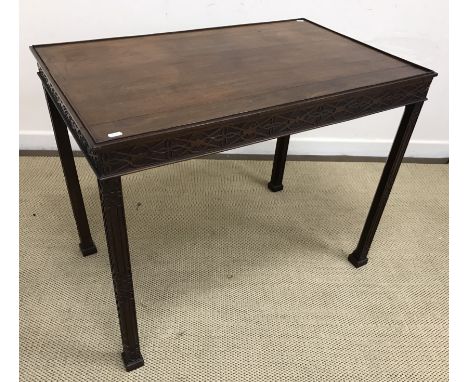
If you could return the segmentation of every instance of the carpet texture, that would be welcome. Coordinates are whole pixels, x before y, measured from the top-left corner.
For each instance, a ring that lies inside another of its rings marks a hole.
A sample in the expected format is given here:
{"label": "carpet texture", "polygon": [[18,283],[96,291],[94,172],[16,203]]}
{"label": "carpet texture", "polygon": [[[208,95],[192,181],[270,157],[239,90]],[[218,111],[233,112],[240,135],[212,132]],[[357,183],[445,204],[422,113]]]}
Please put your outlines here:
{"label": "carpet texture", "polygon": [[78,238],[58,158],[21,157],[20,166],[20,381],[419,381],[448,381],[448,165],[403,164],[371,249],[368,265],[356,270],[345,258],[355,248],[384,164],[368,163],[292,162],[287,163],[283,192],[273,194],[265,187],[271,171],[271,161],[194,160],[123,177],[123,183],[142,352],[146,366],[126,374],[120,356],[121,344],[96,179],[83,157],[76,160],[97,254],[84,259],[79,252]]}

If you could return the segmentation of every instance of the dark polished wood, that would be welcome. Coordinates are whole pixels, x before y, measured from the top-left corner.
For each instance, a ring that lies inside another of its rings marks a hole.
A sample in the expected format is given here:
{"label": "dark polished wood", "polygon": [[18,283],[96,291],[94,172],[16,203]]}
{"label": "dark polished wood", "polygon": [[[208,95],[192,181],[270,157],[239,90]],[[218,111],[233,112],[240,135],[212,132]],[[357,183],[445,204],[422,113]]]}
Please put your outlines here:
{"label": "dark polished wood", "polygon": [[38,62],[38,74],[45,89],[69,192],[82,242],[92,243],[66,130],[67,126],[96,174],[98,180],[123,345],[123,357],[126,369],[131,370],[144,364],[139,345],[131,269],[121,183],[122,175],[276,138],[278,139],[269,189],[273,191],[281,191],[290,134],[297,133],[399,107],[406,108],[358,245],[349,259],[356,267],[367,263],[367,254],[422,105],[425,100],[435,72],[382,51],[304,19],[282,21],[169,33],[33,46],[32,51]]}
{"label": "dark polished wood", "polygon": [[349,255],[348,260],[356,267],[360,267],[367,264],[368,260],[367,256],[379,223],[401,164],[402,160],[424,102],[419,103],[408,105],[406,107],[390,152],[388,159],[386,163],[367,218],[357,247],[353,253]]}
{"label": "dark polished wood", "polygon": [[270,182],[268,184],[268,188],[273,192],[277,192],[283,190],[283,186],[282,182],[287,158],[287,154],[290,137],[290,135],[278,138],[275,151],[273,166]]}
{"label": "dark polished wood", "polygon": [[182,32],[35,46],[31,47],[39,65],[39,74],[45,86],[51,89],[68,120],[72,131],[99,178],[107,178],[229,149],[371,114],[424,100],[431,81],[436,74],[432,71],[373,48],[304,19]]}
{"label": "dark polished wood", "polygon": [[[369,48],[311,23],[300,20],[147,36],[36,46],[35,50],[69,101],[95,141],[101,143],[122,139],[237,114],[342,92],[358,88],[428,74],[425,70]],[[121,137],[109,138],[108,133],[123,132]]]}
{"label": "dark polished wood", "polygon": [[91,236],[88,220],[77,173],[67,128],[54,103],[45,89],[46,99],[56,142],[70,200],[80,240],[79,246],[81,251],[84,256],[95,254],[97,250]]}
{"label": "dark polished wood", "polygon": [[131,267],[123,198],[121,181],[120,176],[112,179],[98,180],[106,237],[118,314],[123,347],[122,357],[127,371],[130,371],[143,365],[144,363],[140,350],[137,323]]}

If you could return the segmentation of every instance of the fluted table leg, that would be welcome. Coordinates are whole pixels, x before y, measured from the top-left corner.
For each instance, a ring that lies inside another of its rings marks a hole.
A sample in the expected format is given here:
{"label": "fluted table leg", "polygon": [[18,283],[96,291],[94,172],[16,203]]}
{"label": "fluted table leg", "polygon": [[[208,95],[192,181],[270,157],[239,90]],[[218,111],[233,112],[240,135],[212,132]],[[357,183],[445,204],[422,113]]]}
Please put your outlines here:
{"label": "fluted table leg", "polygon": [[130,371],[142,366],[144,362],[140,351],[137,322],[131,268],[123,199],[122,191],[121,178],[118,177],[104,180],[98,180],[108,249],[120,327],[123,349],[122,355],[126,370]]}
{"label": "fluted table leg", "polygon": [[46,98],[55,138],[58,150],[72,208],[80,240],[79,248],[84,256],[95,254],[97,250],[91,236],[90,230],[81,190],[74,160],[67,127],[64,121],[48,93],[45,91]]}
{"label": "fluted table leg", "polygon": [[368,260],[367,256],[379,223],[391,191],[411,136],[424,102],[415,103],[415,104],[407,105],[406,107],[385,166],[377,189],[373,200],[357,247],[353,253],[349,255],[348,260],[356,267],[360,267],[367,264]]}
{"label": "fluted table leg", "polygon": [[283,185],[282,183],[287,156],[290,135],[278,138],[276,146],[273,166],[271,178],[270,182],[268,184],[268,188],[273,192],[277,192],[283,190]]}

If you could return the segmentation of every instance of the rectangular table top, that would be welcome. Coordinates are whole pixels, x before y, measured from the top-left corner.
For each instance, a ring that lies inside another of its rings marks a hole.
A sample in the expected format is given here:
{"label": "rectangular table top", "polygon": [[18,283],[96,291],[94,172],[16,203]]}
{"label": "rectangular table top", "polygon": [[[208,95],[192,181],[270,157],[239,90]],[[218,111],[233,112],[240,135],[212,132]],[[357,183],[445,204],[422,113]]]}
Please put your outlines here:
{"label": "rectangular table top", "polygon": [[138,36],[33,46],[31,50],[66,102],[96,145],[169,131],[222,118],[312,99],[331,96],[358,89],[424,76],[435,76],[434,72],[373,48],[304,19]]}

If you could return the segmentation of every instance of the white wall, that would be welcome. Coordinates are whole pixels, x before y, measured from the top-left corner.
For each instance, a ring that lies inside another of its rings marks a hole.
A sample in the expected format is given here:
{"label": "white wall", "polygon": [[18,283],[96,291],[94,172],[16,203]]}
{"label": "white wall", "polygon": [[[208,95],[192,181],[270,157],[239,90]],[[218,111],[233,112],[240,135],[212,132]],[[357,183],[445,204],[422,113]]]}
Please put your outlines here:
{"label": "white wall", "polygon": [[[245,23],[304,17],[386,51],[437,71],[439,75],[434,81],[407,152],[407,156],[424,157],[448,157],[448,1],[444,0],[330,0],[326,1],[308,0],[269,1],[263,0],[93,0],[22,0],[20,7],[20,149],[53,149],[55,145],[42,89],[36,74],[35,61],[27,46],[35,44],[171,31]],[[290,147],[290,154],[385,156],[388,151],[403,109],[399,109],[292,136]],[[240,153],[273,153],[274,142],[270,141],[232,151]]]}

